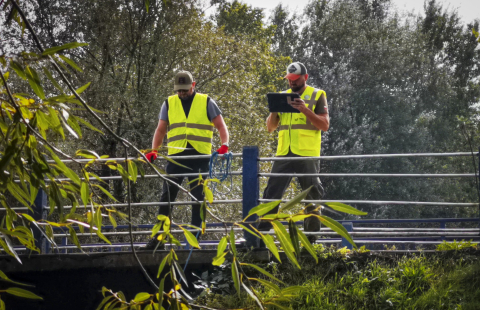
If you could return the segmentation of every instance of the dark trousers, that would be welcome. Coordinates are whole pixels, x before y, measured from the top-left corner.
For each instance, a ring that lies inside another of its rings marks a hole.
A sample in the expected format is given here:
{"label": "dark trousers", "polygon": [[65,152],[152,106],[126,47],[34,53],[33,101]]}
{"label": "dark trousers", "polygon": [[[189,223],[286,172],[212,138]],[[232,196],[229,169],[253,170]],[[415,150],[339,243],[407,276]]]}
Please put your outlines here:
{"label": "dark trousers", "polygon": [[[286,161],[274,161],[271,173],[319,173],[319,160],[288,160]],[[263,199],[273,199],[280,200],[283,196],[292,179],[292,176],[283,176],[281,177],[270,177],[263,195]],[[306,197],[307,200],[320,200],[324,194],[324,190],[318,177],[297,177],[302,189],[305,190],[311,186],[313,186]],[[304,224],[304,229],[311,232],[320,230],[320,220],[316,217],[310,217],[305,219]],[[272,226],[269,222],[265,222],[261,221],[258,227],[260,231],[270,230]],[[306,208],[306,213],[321,215],[319,211],[314,211],[318,206],[313,205]],[[300,156],[289,152],[285,157],[302,157]],[[279,206],[270,211],[269,214],[278,212]]]}
{"label": "dark trousers", "polygon": [[[209,171],[209,158],[204,159],[176,160],[177,162],[190,168],[191,170],[180,166],[170,162],[167,163],[166,168],[166,173],[170,175],[173,174],[196,173]],[[179,191],[178,187],[168,182],[164,181],[160,202],[176,201],[175,200]],[[192,217],[191,224],[201,228],[201,219],[200,210],[201,204],[196,203],[192,203]],[[197,186],[197,182],[190,183],[191,194],[201,203],[204,200],[203,185]],[[168,205],[163,205],[159,207],[159,214],[168,216],[170,212]],[[170,179],[180,185],[185,177],[171,177]],[[198,178],[198,174],[197,176],[188,177],[188,180],[191,181]]]}

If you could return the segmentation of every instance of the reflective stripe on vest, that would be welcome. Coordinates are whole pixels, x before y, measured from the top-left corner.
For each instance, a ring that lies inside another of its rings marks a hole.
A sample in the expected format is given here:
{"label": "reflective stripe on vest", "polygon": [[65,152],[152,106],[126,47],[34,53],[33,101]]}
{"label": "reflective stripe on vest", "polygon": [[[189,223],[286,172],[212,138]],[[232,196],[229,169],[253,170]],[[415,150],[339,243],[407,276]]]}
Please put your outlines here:
{"label": "reflective stripe on vest", "polygon": [[213,123],[208,119],[207,112],[207,101],[208,95],[196,93],[187,119],[180,98],[176,95],[168,97],[168,113],[169,123],[167,135],[168,143],[168,154],[171,155],[182,152],[189,142],[199,153],[206,154],[211,154],[213,131],[214,130]]}
{"label": "reflective stripe on vest", "polygon": [[[280,121],[278,139],[277,156],[282,156],[287,155],[290,149],[295,154],[302,156],[320,156],[321,144],[321,131],[312,124],[303,113],[279,113]],[[315,110],[316,103],[323,93],[326,96],[324,91],[307,86],[301,96],[307,106],[311,111]],[[291,88],[285,92],[292,93]]]}

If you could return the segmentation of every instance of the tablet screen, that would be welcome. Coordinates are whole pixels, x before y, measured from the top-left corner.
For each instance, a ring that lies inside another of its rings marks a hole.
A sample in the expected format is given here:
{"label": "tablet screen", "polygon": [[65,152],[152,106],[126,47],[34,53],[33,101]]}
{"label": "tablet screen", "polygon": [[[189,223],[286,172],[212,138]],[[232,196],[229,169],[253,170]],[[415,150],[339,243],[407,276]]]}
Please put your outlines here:
{"label": "tablet screen", "polygon": [[294,113],[300,113],[300,111],[292,107],[289,103],[290,102],[294,100],[296,98],[300,98],[299,94],[293,93],[267,93],[267,97],[269,110],[271,112]]}

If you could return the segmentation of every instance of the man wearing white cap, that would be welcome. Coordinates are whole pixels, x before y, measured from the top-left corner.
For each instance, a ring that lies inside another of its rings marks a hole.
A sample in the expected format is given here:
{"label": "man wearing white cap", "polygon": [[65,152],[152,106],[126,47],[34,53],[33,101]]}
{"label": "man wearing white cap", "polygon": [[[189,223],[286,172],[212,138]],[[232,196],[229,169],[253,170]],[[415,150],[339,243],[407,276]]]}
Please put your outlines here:
{"label": "man wearing white cap", "polygon": [[[163,104],[159,116],[159,122],[152,141],[152,152],[145,155],[152,163],[157,157],[157,150],[161,146],[166,134],[168,141],[168,155],[187,156],[211,155],[212,141],[214,128],[218,129],[222,146],[216,151],[220,154],[228,153],[229,143],[229,133],[220,111],[215,101],[205,94],[197,93],[195,89],[196,83],[193,79],[191,73],[187,71],[181,71],[176,74],[174,84],[174,90],[177,94],[169,97]],[[168,175],[176,174],[208,172],[209,168],[209,158],[198,158],[196,159],[180,159],[175,161],[191,169],[168,162],[165,170]],[[174,201],[180,188],[168,182],[164,182],[160,202]],[[201,225],[200,204],[193,202],[191,224],[200,227]],[[204,196],[203,187],[193,183],[191,187],[191,193],[198,201],[202,202]],[[159,206],[159,214],[168,216],[170,212],[169,205]],[[154,238],[148,242],[146,249],[154,249],[157,245],[158,241]],[[178,184],[182,183],[184,177],[172,177],[171,180]],[[189,181],[199,177],[188,177]]]}
{"label": "man wearing white cap", "polygon": [[[267,130],[272,133],[277,127],[279,131],[276,157],[320,157],[321,143],[321,132],[328,130],[330,121],[328,111],[326,95],[324,91],[307,85],[308,76],[306,67],[301,62],[295,62],[287,66],[287,73],[285,77],[288,81],[290,88],[285,93],[297,93],[301,97],[296,99],[290,104],[301,113],[283,113],[271,112],[266,121]],[[271,173],[319,173],[319,160],[306,160],[296,160],[274,161]],[[292,176],[283,176],[281,177],[270,177],[263,196],[264,199],[281,199],[291,180]],[[324,194],[324,190],[318,177],[297,177],[303,190],[313,186],[305,199],[309,200],[320,200]],[[305,219],[304,227],[306,232],[320,231],[320,221],[316,216]],[[306,208],[305,213],[320,214],[319,207],[312,205]],[[262,231],[269,230],[272,225],[268,222],[260,222],[258,229]],[[309,240],[313,243],[317,237],[310,235]],[[275,214],[279,207],[270,212]]]}

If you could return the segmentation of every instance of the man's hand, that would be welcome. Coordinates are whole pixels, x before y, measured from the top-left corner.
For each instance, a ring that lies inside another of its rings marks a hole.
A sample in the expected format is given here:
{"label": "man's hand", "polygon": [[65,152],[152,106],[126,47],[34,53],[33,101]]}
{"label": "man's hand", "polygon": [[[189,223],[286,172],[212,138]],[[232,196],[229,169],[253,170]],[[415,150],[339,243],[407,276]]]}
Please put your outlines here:
{"label": "man's hand", "polygon": [[152,163],[153,163],[153,162],[157,157],[157,151],[155,150],[151,152],[150,152],[145,155],[148,160]]}
{"label": "man's hand", "polygon": [[304,100],[303,100],[299,98],[296,98],[289,104],[293,107],[303,113],[304,110],[307,109],[308,109],[306,105],[305,104]]}
{"label": "man's hand", "polygon": [[228,146],[224,144],[224,145],[221,146],[217,151],[218,154],[223,154],[227,153],[229,148]]}

